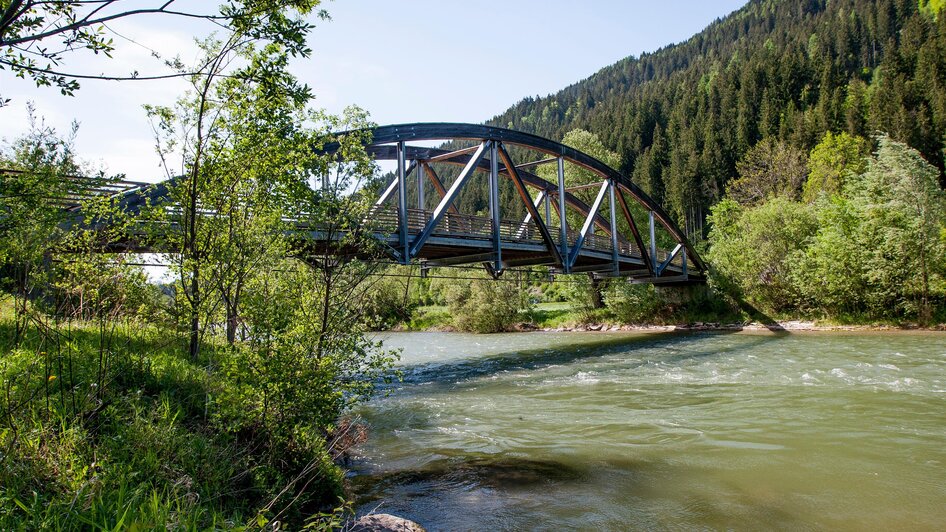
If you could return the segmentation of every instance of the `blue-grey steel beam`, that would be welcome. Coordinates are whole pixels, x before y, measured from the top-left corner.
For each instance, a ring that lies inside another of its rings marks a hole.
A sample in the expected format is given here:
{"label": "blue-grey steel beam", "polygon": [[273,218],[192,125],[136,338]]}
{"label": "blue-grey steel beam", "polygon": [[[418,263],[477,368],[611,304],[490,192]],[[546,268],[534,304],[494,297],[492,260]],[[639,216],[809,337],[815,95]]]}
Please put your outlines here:
{"label": "blue-grey steel beam", "polygon": [[[564,157],[557,157],[558,207],[560,222],[560,237],[561,253],[562,257],[569,257],[567,234],[566,203],[566,193],[564,177]],[[569,273],[571,265],[571,260],[565,260],[563,266],[565,273]]]}
{"label": "blue-grey steel beam", "polygon": [[615,273],[619,272],[620,268],[618,254],[618,239],[617,222],[616,209],[615,188],[615,184],[608,179],[609,202],[610,214],[611,234],[612,256],[613,264]]}
{"label": "blue-grey steel beam", "polygon": [[[395,178],[389,185],[387,189],[386,189],[375,203],[376,206],[382,204],[389,199],[394,192],[398,190],[399,179]],[[416,162],[412,161],[407,170],[406,175],[408,176],[412,173],[416,166]]]}
{"label": "blue-grey steel beam", "polygon": [[659,265],[656,270],[657,276],[660,276],[664,270],[684,247],[683,244],[678,243],[675,247],[667,257],[664,262]]}
{"label": "blue-grey steel beam", "polygon": [[577,239],[568,258],[569,270],[573,266],[580,252],[582,246],[591,226],[593,225],[594,218],[600,206],[609,187],[609,182],[605,180],[602,184],[598,194],[592,205],[589,213],[580,231]]}
{"label": "blue-grey steel beam", "polygon": [[425,184],[424,169],[423,165],[418,165],[417,170],[417,178],[418,196],[417,205],[419,210],[425,210]]}
{"label": "blue-grey steel beam", "polygon": [[430,236],[443,217],[447,209],[451,207],[459,192],[462,188],[469,177],[472,175],[486,151],[489,141],[483,141],[472,157],[448,190],[435,209],[430,219],[410,247],[409,253],[409,257],[416,256],[419,251]]}
{"label": "blue-grey steel beam", "polygon": [[407,179],[404,142],[400,140],[397,144],[398,156],[397,167],[398,177],[397,175],[398,186],[398,218],[399,226],[400,246],[403,250],[402,259],[402,264],[409,264],[411,257],[409,251],[408,228],[407,193]]}
{"label": "blue-grey steel beam", "polygon": [[503,271],[502,261],[500,215],[499,195],[498,191],[499,185],[499,156],[498,143],[495,141],[490,141],[490,163],[489,186],[489,208],[491,217],[493,246],[496,256],[494,260],[493,268],[497,273]]}

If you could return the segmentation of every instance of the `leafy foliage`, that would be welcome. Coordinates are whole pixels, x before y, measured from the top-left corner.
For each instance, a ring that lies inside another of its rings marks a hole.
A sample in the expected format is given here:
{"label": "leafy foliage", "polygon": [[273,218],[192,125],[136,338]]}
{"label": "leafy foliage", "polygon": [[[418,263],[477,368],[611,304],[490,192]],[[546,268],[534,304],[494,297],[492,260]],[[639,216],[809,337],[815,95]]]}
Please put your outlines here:
{"label": "leafy foliage", "polygon": [[[83,50],[107,57],[115,50],[114,36],[121,36],[108,25],[115,20],[146,16],[160,16],[203,20],[213,24],[223,40],[238,42],[265,42],[278,45],[292,56],[308,56],[310,52],[306,43],[306,36],[312,26],[294,14],[303,15],[310,13],[320,4],[319,0],[241,0],[224,3],[216,12],[190,6],[177,10],[174,0],[132,5],[132,2],[117,0],[94,2],[79,0],[61,1],[7,0],[0,3],[0,70],[9,69],[18,77],[30,77],[39,86],[55,86],[64,95],[72,95],[80,86],[78,79],[137,80],[212,74],[213,61],[208,61],[192,69],[183,70],[179,58],[163,58],[153,53],[171,73],[143,74],[136,71],[111,75],[76,72],[64,66],[68,58]],[[0,108],[9,101],[0,98]],[[327,18],[323,10],[319,15]]]}
{"label": "leafy foliage", "polygon": [[840,193],[844,187],[848,174],[861,174],[865,171],[869,145],[865,139],[851,135],[846,132],[835,134],[829,131],[825,135],[821,142],[810,151],[808,162],[810,169],[807,181],[804,186],[803,198],[807,201],[814,201],[821,193],[830,196]]}
{"label": "leafy foliage", "polygon": [[508,329],[517,319],[519,311],[523,306],[521,301],[522,295],[515,284],[506,280],[493,281],[483,272],[478,271],[474,273],[464,272],[468,279],[435,279],[431,289],[442,290],[456,328],[465,331],[483,333],[501,332]]}
{"label": "leafy foliage", "polygon": [[620,168],[681,221],[702,220],[702,214],[722,198],[728,182],[737,174],[737,163],[761,140],[771,138],[806,154],[830,131],[866,138],[876,131],[887,131],[892,138],[913,147],[943,175],[943,146],[946,124],[946,16],[931,17],[934,3],[887,0],[818,0],[800,3],[753,0],[741,9],[718,20],[688,40],[638,57],[628,57],[548,97],[527,97],[491,120],[489,124],[531,132],[551,139],[577,128],[597,134],[605,147],[619,154]]}
{"label": "leafy foliage", "polygon": [[748,151],[742,160],[737,163],[738,178],[730,182],[727,188],[727,197],[744,205],[754,205],[772,197],[782,197],[796,200],[808,174],[807,159],[805,153],[773,138],[769,138],[760,142]]}
{"label": "leafy foliage", "polygon": [[[884,135],[878,138],[878,149],[861,174],[848,174],[843,190],[832,196],[823,195],[813,205],[776,197],[757,206],[742,206],[728,199],[713,207],[710,258],[717,270],[717,282],[724,288],[743,296],[774,312],[796,309],[815,314],[844,318],[858,315],[897,320],[913,318],[928,324],[944,303],[946,256],[942,235],[946,222],[946,200],[937,182],[938,172],[913,149]],[[864,163],[852,161],[853,167],[864,167]]]}

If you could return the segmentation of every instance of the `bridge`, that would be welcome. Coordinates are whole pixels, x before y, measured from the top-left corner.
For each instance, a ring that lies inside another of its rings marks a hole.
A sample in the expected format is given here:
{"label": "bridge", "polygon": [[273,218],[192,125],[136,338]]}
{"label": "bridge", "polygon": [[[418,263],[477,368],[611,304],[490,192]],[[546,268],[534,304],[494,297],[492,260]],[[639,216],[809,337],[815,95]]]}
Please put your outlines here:
{"label": "bridge", "polygon": [[[597,159],[578,150],[538,136],[502,128],[468,124],[442,123],[419,123],[375,127],[366,151],[374,160],[396,162],[395,177],[376,200],[372,218],[380,226],[376,236],[388,246],[390,258],[401,264],[419,263],[428,267],[483,263],[494,276],[509,268],[536,265],[548,266],[557,273],[591,272],[602,277],[628,277],[636,282],[659,283],[693,283],[705,281],[706,266],[682,232],[663,209],[629,179]],[[457,199],[478,173],[488,178],[488,216],[460,212],[456,207]],[[501,211],[499,194],[502,187],[512,184],[526,216],[512,220]],[[582,169],[596,177],[593,181],[566,188],[565,179],[566,164]],[[554,167],[554,182],[539,176],[534,170],[543,165]],[[443,182],[439,168],[455,168],[453,181]],[[578,197],[579,191],[594,191],[590,204]],[[339,148],[336,143],[323,148],[328,154]],[[673,245],[662,249],[660,236]],[[432,142],[442,147],[425,147],[417,145]],[[513,150],[521,162],[514,161]]]}
{"label": "bridge", "polygon": [[[549,267],[553,273],[589,272],[599,277],[624,277],[639,283],[684,284],[705,282],[706,265],[666,212],[629,179],[592,156],[565,145],[527,133],[481,125],[445,123],[419,123],[375,127],[365,148],[370,157],[396,168],[392,181],[380,192],[366,222],[392,262],[429,268],[481,264],[496,278],[508,269],[539,265]],[[121,182],[104,187],[93,185],[79,198],[60,200],[64,209],[81,210],[81,199],[95,195],[112,194],[126,211],[169,199],[172,182],[153,184]],[[460,212],[457,199],[466,189],[478,186],[488,194],[487,213]],[[326,233],[308,224],[295,232],[312,247],[331,251]],[[582,170],[589,178],[579,185],[566,186],[566,168]],[[503,212],[499,193],[512,190],[519,199],[517,207]],[[125,242],[115,247],[127,251],[159,251],[145,245]],[[319,150],[324,155],[339,155],[340,144],[332,142]],[[472,185],[479,175],[480,185]],[[551,170],[539,172],[543,165]]]}

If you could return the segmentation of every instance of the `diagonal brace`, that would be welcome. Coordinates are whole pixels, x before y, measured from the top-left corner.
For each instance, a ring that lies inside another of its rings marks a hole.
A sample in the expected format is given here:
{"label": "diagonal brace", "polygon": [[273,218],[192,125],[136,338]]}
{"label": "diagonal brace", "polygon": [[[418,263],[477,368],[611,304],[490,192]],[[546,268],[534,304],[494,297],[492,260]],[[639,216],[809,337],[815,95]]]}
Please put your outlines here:
{"label": "diagonal brace", "polygon": [[650,259],[639,230],[634,220],[620,186],[616,188],[617,198],[625,218],[627,220],[637,246],[641,254],[643,262],[647,265],[648,270],[651,276],[656,276],[653,263]]}
{"label": "diagonal brace", "polygon": [[518,192],[532,219],[538,228],[546,246],[555,259],[557,264],[563,264],[562,256],[547,227],[539,215],[536,204],[537,205],[541,198],[534,203],[517,170],[503,144],[499,143],[499,154]]}
{"label": "diagonal brace", "polygon": [[656,270],[656,275],[659,276],[663,273],[664,270],[671,262],[680,252],[684,248],[683,244],[677,244],[670,254],[667,256],[666,260],[659,265]]}
{"label": "diagonal brace", "polygon": [[446,211],[453,203],[462,188],[468,179],[475,171],[480,161],[483,157],[488,147],[488,141],[481,142],[481,144],[435,209],[430,219],[410,247],[409,253],[411,258],[416,256],[439,223]]}
{"label": "diagonal brace", "polygon": [[[520,225],[520,229],[517,231],[516,236],[518,238],[522,238],[523,233],[525,232],[529,223],[533,218],[531,211],[526,213],[526,215]],[[533,204],[538,209],[538,205],[546,198],[546,191],[542,190],[536,198]]]}
{"label": "diagonal brace", "polygon": [[594,222],[598,211],[608,190],[611,185],[610,181],[606,180],[602,184],[598,194],[590,209],[569,257],[568,258],[568,265],[570,269],[575,263],[580,252],[582,246],[591,226]]}
{"label": "diagonal brace", "polygon": [[[438,175],[428,163],[426,160],[422,164],[425,171],[425,174],[431,182],[441,198],[445,197],[446,193],[446,190],[441,180]],[[456,206],[451,204],[449,208],[452,213],[459,214],[459,211]]]}
{"label": "diagonal brace", "polygon": [[[381,205],[389,199],[398,189],[398,180],[396,176],[395,178],[375,203],[376,207]],[[409,177],[417,165],[416,161],[411,161],[411,162],[404,175]]]}

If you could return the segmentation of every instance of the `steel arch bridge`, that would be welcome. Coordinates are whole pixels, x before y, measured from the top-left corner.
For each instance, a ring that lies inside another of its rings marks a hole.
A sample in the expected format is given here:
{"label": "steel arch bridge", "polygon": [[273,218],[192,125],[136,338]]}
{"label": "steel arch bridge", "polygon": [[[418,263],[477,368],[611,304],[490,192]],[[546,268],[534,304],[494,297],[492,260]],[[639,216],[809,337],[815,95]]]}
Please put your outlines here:
{"label": "steel arch bridge", "polygon": [[[541,137],[504,128],[458,123],[419,123],[374,127],[365,151],[376,161],[395,161],[396,176],[378,197],[365,223],[394,263],[420,265],[424,268],[483,264],[495,278],[508,269],[537,265],[548,266],[553,273],[589,272],[599,277],[626,277],[634,282],[680,284],[705,282],[707,266],[664,210],[626,177],[589,154]],[[81,217],[83,201],[96,196],[114,197],[125,212],[139,211],[144,205],[164,203],[177,178],[152,185],[127,181],[101,185],[95,179],[76,177],[81,183],[75,198],[57,198],[55,203]],[[460,212],[456,200],[478,174],[488,177],[488,216]],[[359,256],[359,250],[340,250],[320,228],[308,224],[293,232],[305,247],[349,258]],[[516,220],[501,212],[500,190],[511,185],[522,202]],[[163,252],[143,239],[132,236],[128,241],[107,243],[110,251]],[[566,165],[580,168],[594,176],[590,182],[566,188]],[[557,179],[550,181],[534,172],[535,167],[550,165]],[[328,144],[318,151],[326,155],[338,155],[339,143]],[[451,145],[466,145],[457,149],[443,149]],[[417,144],[434,144],[441,147],[425,147]]]}
{"label": "steel arch bridge", "polygon": [[[536,265],[548,266],[556,273],[591,272],[600,277],[625,277],[641,283],[705,283],[706,265],[667,213],[628,178],[592,156],[562,144],[535,135],[497,127],[456,123],[416,123],[374,127],[366,152],[377,161],[397,161],[396,177],[377,199],[371,216],[379,227],[375,236],[387,245],[389,256],[399,264],[419,264],[430,267],[483,263],[494,277],[509,268]],[[456,200],[477,172],[488,176],[488,217],[459,212]],[[511,182],[527,214],[521,219],[505,219],[500,207],[499,194],[503,179]],[[565,186],[565,164],[575,165],[596,176],[597,181],[572,187]],[[531,171],[542,164],[555,166],[557,181],[549,181]],[[446,184],[434,168],[452,166],[460,171],[453,181]],[[464,148],[449,150],[415,145],[432,142],[440,144],[469,144]],[[574,193],[586,189],[596,190],[595,200],[589,205]],[[658,230],[672,245],[669,250],[658,246]],[[425,190],[437,192],[433,208],[429,209]],[[332,155],[340,146],[330,143],[321,151]],[[528,159],[516,164],[510,152],[513,146],[518,157]],[[570,227],[569,218],[582,222]],[[409,196],[418,203],[409,206]]]}

